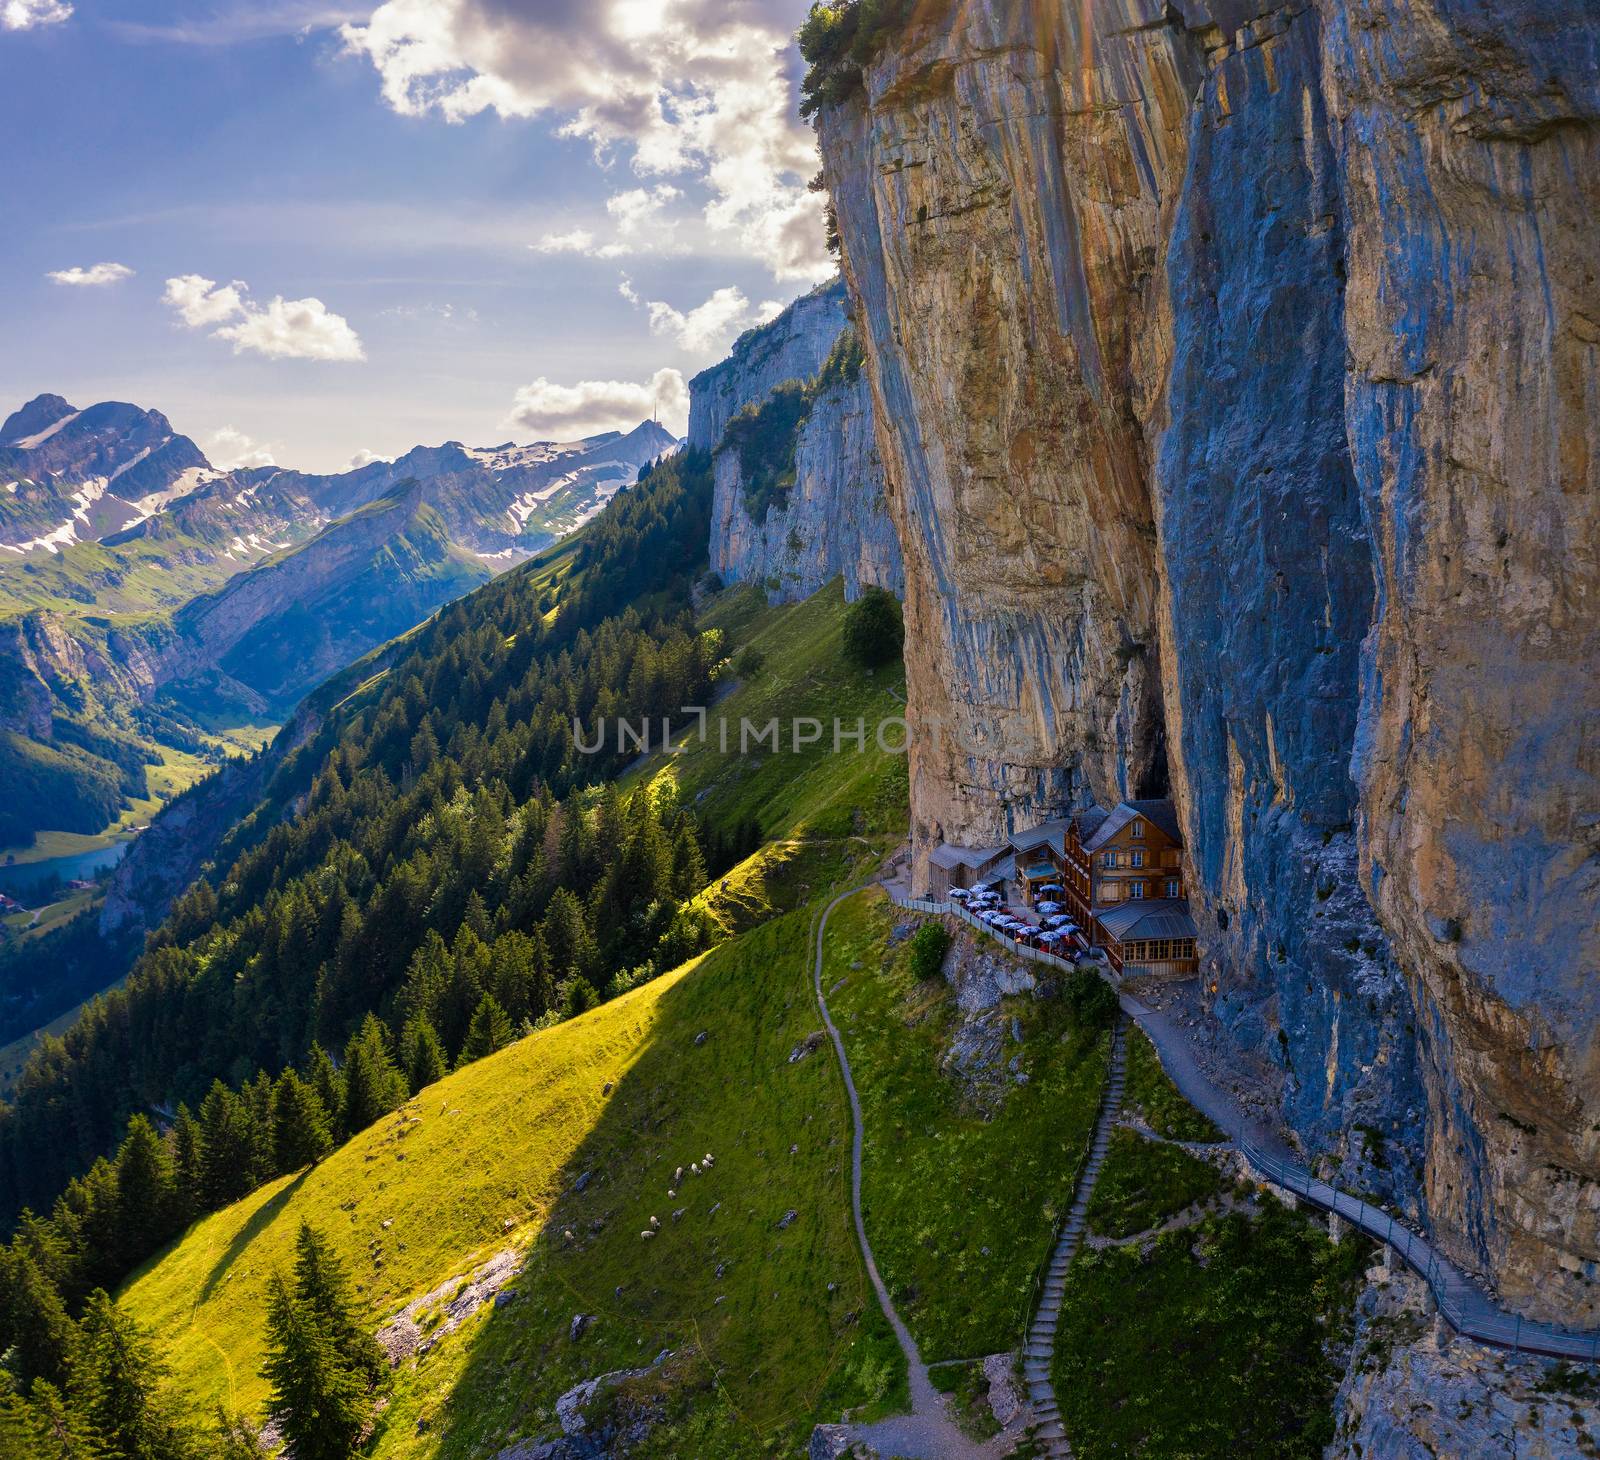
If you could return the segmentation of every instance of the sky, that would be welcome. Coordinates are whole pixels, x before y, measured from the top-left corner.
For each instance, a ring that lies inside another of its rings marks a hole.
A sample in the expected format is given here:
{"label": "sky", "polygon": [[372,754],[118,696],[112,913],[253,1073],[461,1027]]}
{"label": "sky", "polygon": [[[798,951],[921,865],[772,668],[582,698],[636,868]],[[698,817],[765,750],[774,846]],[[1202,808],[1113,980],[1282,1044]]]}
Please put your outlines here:
{"label": "sky", "polygon": [[800,63],[790,40],[809,0],[0,0],[0,165],[6,202],[0,244],[0,417],[47,390],[81,406],[112,398],[163,411],[221,467],[269,462],[323,472],[455,438],[473,446],[572,437],[635,425],[654,411],[675,432],[685,427],[688,377],[722,357],[736,335],[830,275],[818,199],[804,185],[820,163],[795,103]]}

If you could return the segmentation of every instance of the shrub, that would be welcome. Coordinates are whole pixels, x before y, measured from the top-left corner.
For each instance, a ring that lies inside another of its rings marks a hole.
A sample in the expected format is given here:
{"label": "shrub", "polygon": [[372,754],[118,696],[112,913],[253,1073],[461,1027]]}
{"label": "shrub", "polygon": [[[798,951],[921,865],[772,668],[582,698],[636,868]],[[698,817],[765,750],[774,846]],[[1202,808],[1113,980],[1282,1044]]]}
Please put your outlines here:
{"label": "shrub", "polygon": [[902,610],[894,596],[881,588],[868,588],[847,613],[844,628],[844,649],[850,659],[867,669],[874,669],[899,659],[903,655],[904,633]]}
{"label": "shrub", "polygon": [[734,661],[734,670],[739,679],[748,680],[760,673],[765,665],[765,656],[757,649],[752,646],[747,646]]}
{"label": "shrub", "polygon": [[950,935],[942,924],[930,921],[923,924],[917,931],[910,942],[912,972],[918,980],[926,981],[940,977],[944,960],[952,941]]}
{"label": "shrub", "polygon": [[1077,1023],[1084,1028],[1108,1028],[1115,1019],[1119,1006],[1116,993],[1098,974],[1087,968],[1078,968],[1068,977],[1065,989],[1066,999]]}

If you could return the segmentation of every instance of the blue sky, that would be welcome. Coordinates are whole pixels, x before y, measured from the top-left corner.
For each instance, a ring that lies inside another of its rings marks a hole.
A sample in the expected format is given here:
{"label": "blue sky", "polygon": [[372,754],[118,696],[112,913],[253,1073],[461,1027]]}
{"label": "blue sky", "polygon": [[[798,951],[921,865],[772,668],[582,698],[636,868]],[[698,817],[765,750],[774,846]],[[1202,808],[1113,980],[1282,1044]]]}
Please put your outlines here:
{"label": "blue sky", "polygon": [[120,398],[163,410],[222,464],[262,457],[311,470],[340,470],[362,451],[390,457],[419,442],[527,440],[634,424],[657,399],[670,426],[682,429],[682,378],[720,357],[733,336],[828,273],[815,201],[802,187],[816,163],[809,135],[794,117],[792,33],[806,0],[400,0],[352,5],[299,0],[0,0],[0,131],[8,207],[0,241],[0,415],[46,389],[81,404]]}

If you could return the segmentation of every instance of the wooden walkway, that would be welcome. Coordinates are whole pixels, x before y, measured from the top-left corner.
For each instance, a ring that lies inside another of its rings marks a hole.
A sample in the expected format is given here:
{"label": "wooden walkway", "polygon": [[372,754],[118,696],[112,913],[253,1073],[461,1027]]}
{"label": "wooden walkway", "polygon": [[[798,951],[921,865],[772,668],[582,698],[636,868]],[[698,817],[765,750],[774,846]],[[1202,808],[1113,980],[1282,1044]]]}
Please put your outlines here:
{"label": "wooden walkway", "polygon": [[[1516,1352],[1600,1365],[1600,1330],[1581,1332],[1526,1320],[1501,1308],[1486,1291],[1422,1236],[1379,1208],[1315,1178],[1284,1144],[1263,1128],[1253,1127],[1243,1110],[1209,1081],[1195,1057],[1185,1028],[1117,988],[1123,1011],[1136,1020],[1160,1053],[1165,1069],[1184,1096],[1227,1133],[1259,1175],[1317,1208],[1331,1212],[1387,1247],[1425,1280],[1444,1319],[1458,1333],[1479,1343]],[[1006,946],[1019,957],[1062,969],[1072,965],[986,926],[957,904],[908,897],[886,887],[887,896],[901,907],[959,918]],[[1096,970],[1114,987],[1119,987],[1107,969]]]}

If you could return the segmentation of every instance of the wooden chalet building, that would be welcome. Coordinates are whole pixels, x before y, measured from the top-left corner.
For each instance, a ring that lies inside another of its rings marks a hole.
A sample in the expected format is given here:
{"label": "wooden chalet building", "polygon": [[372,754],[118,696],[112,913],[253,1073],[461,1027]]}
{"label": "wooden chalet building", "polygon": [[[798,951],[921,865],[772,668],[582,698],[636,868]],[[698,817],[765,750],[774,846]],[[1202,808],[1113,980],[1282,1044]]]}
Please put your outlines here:
{"label": "wooden chalet building", "polygon": [[1019,901],[1032,908],[1042,901],[1059,901],[1079,928],[1079,946],[1102,948],[1118,975],[1189,975],[1197,972],[1196,931],[1188,908],[1182,862],[1182,838],[1173,804],[1168,800],[1124,801],[1111,811],[1093,806],[1012,834],[1005,845],[980,850],[942,844],[929,855],[927,896],[944,901],[952,890],[1002,882],[1014,884]]}
{"label": "wooden chalet building", "polygon": [[1182,836],[1171,800],[1125,801],[1109,812],[1094,806],[1068,819],[1064,841],[1062,885],[1067,889],[1064,900],[1075,920],[1090,931],[1093,945],[1103,947],[1117,973],[1193,974],[1198,969],[1195,928],[1188,909],[1182,862]]}

